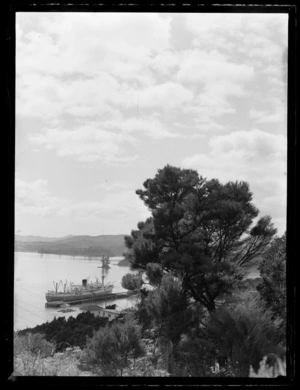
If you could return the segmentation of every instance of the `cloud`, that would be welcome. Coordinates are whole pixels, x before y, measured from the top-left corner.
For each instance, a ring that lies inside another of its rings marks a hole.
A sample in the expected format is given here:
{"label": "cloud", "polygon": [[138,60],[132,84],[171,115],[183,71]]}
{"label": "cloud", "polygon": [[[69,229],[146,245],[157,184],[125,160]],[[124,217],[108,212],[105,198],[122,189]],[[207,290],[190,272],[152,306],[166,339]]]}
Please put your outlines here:
{"label": "cloud", "polygon": [[260,210],[262,214],[269,214],[278,220],[278,227],[282,232],[285,228],[286,210],[286,189],[287,149],[287,141],[286,137],[276,134],[272,134],[256,129],[249,131],[244,131],[234,132],[229,134],[212,137],[209,142],[209,151],[205,154],[196,154],[185,158],[182,162],[184,167],[197,169],[202,176],[209,178],[217,178],[222,182],[240,180],[247,181],[254,196],[254,203]]}
{"label": "cloud", "polygon": [[164,110],[165,109],[173,109],[182,106],[183,104],[190,103],[193,98],[193,93],[188,89],[177,83],[169,81],[162,84],[150,86],[146,88],[139,91],[137,103],[143,107],[159,107]]}
{"label": "cloud", "polygon": [[68,202],[59,203],[57,197],[50,197],[48,190],[47,180],[40,179],[29,182],[24,181],[19,178],[16,178],[15,183],[15,195],[16,217],[18,218],[18,214],[25,213],[34,215],[38,215],[42,217],[48,216],[54,213],[60,215],[64,214],[63,209],[68,206]]}
{"label": "cloud", "polygon": [[[195,14],[173,15],[161,14],[120,14],[108,13],[104,15],[88,13],[82,14],[55,13],[34,15],[20,13],[17,18],[17,116],[36,116],[48,122],[59,124],[68,129],[68,123],[62,119],[67,115],[74,117],[74,121],[81,122],[87,118],[102,121],[110,121],[126,119],[142,110],[142,116],[149,117],[150,110],[162,113],[167,111],[177,115],[175,122],[180,114],[184,122],[209,131],[222,131],[225,127],[216,121],[225,114],[236,114],[236,108],[231,98],[245,98],[252,95],[250,82],[256,81],[258,71],[265,75],[265,82],[272,96],[281,94],[285,84],[278,85],[278,79],[283,66],[282,59],[278,60],[286,43],[286,19],[279,15]],[[191,43],[179,49],[174,46],[174,21],[179,20],[183,32],[190,31]],[[269,112],[269,122],[276,120],[275,105]],[[264,93],[256,103],[266,98]],[[173,118],[169,115],[170,125]]]}
{"label": "cloud", "polygon": [[276,112],[270,112],[255,110],[257,109],[250,110],[249,114],[250,116],[256,124],[263,124],[272,123],[277,124],[281,122],[286,122],[286,113],[283,107],[279,107],[278,111]]}
{"label": "cloud", "polygon": [[126,218],[134,221],[133,228],[139,220],[143,220],[149,216],[149,212],[147,209],[135,194],[135,191],[129,189],[121,186],[118,190],[112,193],[109,190],[106,195],[101,191],[101,201],[77,201],[52,195],[49,191],[47,181],[40,179],[27,182],[18,178],[15,180],[15,197],[16,221],[17,219],[16,227],[18,227],[18,223],[24,215],[30,216],[31,215],[42,217],[49,217],[53,218],[60,217],[71,218],[78,223],[87,219],[98,219],[101,225],[105,219],[111,227],[111,222],[118,218],[125,227]]}
{"label": "cloud", "polygon": [[79,161],[86,162],[101,161],[107,164],[120,163],[129,163],[135,160],[137,156],[122,156],[123,148],[119,145],[124,142],[130,142],[130,137],[115,133],[111,131],[107,131],[100,128],[95,124],[94,126],[90,125],[82,126],[73,130],[66,130],[59,128],[44,129],[44,132],[32,135],[29,137],[29,141],[35,146],[42,146],[51,151],[52,149],[59,157],[71,157]]}
{"label": "cloud", "polygon": [[[29,143],[36,148],[41,147],[53,152],[60,157],[68,157],[81,162],[94,162],[99,161],[109,165],[121,165],[125,166],[134,162],[138,157],[134,152],[135,148],[139,143],[144,141],[145,137],[157,140],[172,138],[184,137],[184,135],[174,131],[170,131],[166,125],[155,115],[149,116],[123,118],[121,115],[113,120],[107,120],[99,123],[87,120],[85,125],[76,125],[71,130],[67,130],[62,127],[49,127],[29,135]],[[134,148],[132,152],[126,151],[129,146]]]}
{"label": "cloud", "polygon": [[104,124],[108,130],[109,129],[118,130],[122,136],[126,138],[134,134],[135,140],[142,135],[154,139],[159,140],[169,138],[174,138],[181,137],[184,135],[168,130],[167,126],[165,125],[158,119],[153,115],[151,116],[143,116],[138,118],[132,117],[127,119],[111,121],[108,121]]}
{"label": "cloud", "polygon": [[151,62],[151,66],[157,71],[163,75],[166,76],[175,72],[177,67],[179,66],[179,62],[180,58],[179,52],[174,51],[170,50],[165,50],[160,52],[153,58]]}
{"label": "cloud", "polygon": [[[194,34],[194,46],[197,47],[209,48],[213,47],[218,49],[225,53],[230,52],[242,52],[246,54],[253,55],[252,49],[271,46],[271,50],[274,45],[286,45],[287,41],[287,28],[288,14],[257,14],[215,13],[207,14],[200,20],[199,15],[195,14],[186,14],[185,23],[186,28]],[[256,52],[260,56],[264,53]],[[276,39],[273,40],[274,34],[276,34]]]}
{"label": "cloud", "polygon": [[205,85],[212,83],[214,84],[224,80],[227,82],[239,82],[251,79],[253,75],[253,67],[249,65],[241,63],[236,63],[229,59],[223,54],[215,50],[207,52],[199,49],[194,49],[181,52],[180,68],[177,74],[177,78],[182,81],[183,80],[189,82],[199,82]]}
{"label": "cloud", "polygon": [[[203,84],[202,94],[211,98],[218,97],[220,101],[218,107],[222,116],[222,109],[234,112],[237,105],[232,103],[228,98],[233,97],[240,97],[245,105],[250,103],[244,99],[251,97],[256,110],[264,110],[268,114],[260,121],[254,121],[252,125],[263,123],[275,123],[279,119],[282,125],[281,115],[286,107],[286,87],[287,61],[286,54],[287,48],[288,16],[284,14],[207,14],[202,18],[197,14],[187,14],[185,18],[185,27],[192,35],[193,49],[188,51],[178,72],[178,77]],[[209,115],[213,121],[219,111],[213,111],[214,106],[208,103]],[[271,104],[271,97],[281,98],[280,104]]]}
{"label": "cloud", "polygon": [[246,63],[236,63],[226,55],[218,51],[214,50],[206,51],[198,48],[181,52],[180,60],[176,77],[181,83],[189,84],[195,91],[195,98],[191,101],[189,106],[182,106],[182,112],[191,114],[195,124],[201,126],[201,128],[209,130],[222,130],[224,127],[216,122],[217,118],[225,114],[234,114],[236,110],[234,104],[229,98],[246,97],[249,92],[248,88],[249,82],[253,80],[254,76],[254,70],[252,66]]}
{"label": "cloud", "polygon": [[[142,171],[146,166],[154,172],[156,164],[171,158],[174,164],[180,163],[183,155],[190,153],[184,160],[184,165],[195,167],[204,175],[225,180],[248,180],[258,205],[264,212],[271,211],[278,220],[282,220],[282,201],[285,188],[284,176],[286,160],[285,144],[286,94],[287,15],[274,14],[106,13],[18,13],[16,27],[16,98],[17,150],[50,151],[36,154],[37,158],[43,157],[47,166],[57,166],[57,156],[71,160],[68,166],[72,170],[72,160],[81,163],[75,165],[81,168],[86,165],[94,176],[103,168],[109,174],[132,165],[141,155],[134,179],[143,175]],[[38,215],[64,215],[84,221],[87,229],[91,220],[96,227],[100,218],[108,226],[112,226],[114,221],[120,226],[135,224],[135,207],[141,215],[130,188],[115,188],[119,195],[100,187],[101,201],[76,202],[49,194],[46,182],[34,181],[19,185],[19,196],[23,193],[22,208]],[[26,178],[41,177],[42,163],[38,172],[30,160],[19,160],[20,173],[27,169]],[[150,161],[149,156],[159,156]],[[234,131],[243,128],[244,132]],[[115,166],[121,169],[109,169]]]}
{"label": "cloud", "polygon": [[93,189],[100,189],[106,191],[124,190],[127,190],[131,188],[131,186],[129,182],[124,181],[114,182],[109,182],[107,179],[105,182],[99,183],[93,186]]}
{"label": "cloud", "polygon": [[[32,70],[43,71],[47,74],[57,75],[70,74],[76,72],[95,75],[99,72],[111,70],[112,63],[120,72],[123,66],[125,77],[129,73],[125,66],[129,61],[136,71],[144,67],[153,53],[168,48],[170,35],[170,19],[154,13],[136,14],[100,13],[40,13],[36,15],[19,13],[17,17],[18,31],[17,53],[21,56],[17,58],[20,67],[28,66]],[[32,32],[32,26],[38,29]],[[36,19],[31,24],[31,19]],[[143,30],[142,34],[136,33]],[[118,77],[122,77],[121,71]],[[38,15],[38,24],[36,21]]]}

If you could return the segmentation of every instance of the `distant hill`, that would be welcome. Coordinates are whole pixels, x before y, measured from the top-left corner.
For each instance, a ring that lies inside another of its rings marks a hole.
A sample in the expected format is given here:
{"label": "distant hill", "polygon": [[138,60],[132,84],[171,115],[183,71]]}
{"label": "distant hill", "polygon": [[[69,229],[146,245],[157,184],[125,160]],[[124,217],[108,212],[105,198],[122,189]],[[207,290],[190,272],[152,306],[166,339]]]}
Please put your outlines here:
{"label": "distant hill", "polygon": [[67,238],[74,237],[74,235],[69,235],[62,237],[46,237],[29,235],[25,236],[19,235],[15,235],[15,239],[16,241],[27,242],[50,242],[54,241],[63,240]]}
{"label": "distant hill", "polygon": [[122,256],[126,249],[124,242],[124,235],[111,235],[89,236],[88,235],[76,236],[71,235],[60,238],[54,238],[34,236],[27,236],[15,235],[15,251],[26,252],[35,252],[49,254],[53,254],[77,256],[98,257],[103,255],[112,256]]}

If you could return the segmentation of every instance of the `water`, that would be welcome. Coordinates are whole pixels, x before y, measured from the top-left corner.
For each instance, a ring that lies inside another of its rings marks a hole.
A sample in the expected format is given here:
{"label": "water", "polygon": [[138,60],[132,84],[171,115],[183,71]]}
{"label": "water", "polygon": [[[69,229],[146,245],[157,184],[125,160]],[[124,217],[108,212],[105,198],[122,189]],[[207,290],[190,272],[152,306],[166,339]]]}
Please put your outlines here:
{"label": "water", "polygon": [[[66,281],[81,285],[82,279],[88,278],[94,282],[96,277],[101,281],[102,270],[100,260],[95,258],[89,259],[82,257],[63,256],[23,252],[15,252],[14,303],[14,330],[16,331],[29,327],[33,327],[48,321],[52,321],[54,317],[63,317],[67,318],[71,316],[75,317],[82,312],[79,308],[88,303],[72,305],[73,312],[63,313],[58,311],[58,308],[45,308],[45,293],[49,290],[53,290],[54,286],[53,282]],[[124,257],[111,257],[110,267],[106,272],[105,283],[114,284],[113,292],[125,291],[121,285],[121,278],[127,273],[133,273],[128,266],[118,266],[118,262]],[[136,297],[130,297],[121,299],[93,302],[102,306],[116,304],[116,309],[120,310],[134,306],[136,302]]]}

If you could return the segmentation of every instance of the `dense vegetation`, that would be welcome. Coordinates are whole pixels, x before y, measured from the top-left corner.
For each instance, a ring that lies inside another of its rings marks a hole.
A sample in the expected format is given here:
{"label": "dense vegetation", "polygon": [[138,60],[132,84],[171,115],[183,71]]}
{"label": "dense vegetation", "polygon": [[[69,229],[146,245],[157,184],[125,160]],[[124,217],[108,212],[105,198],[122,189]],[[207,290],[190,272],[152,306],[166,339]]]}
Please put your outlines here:
{"label": "dense vegetation", "polygon": [[54,344],[57,352],[65,349],[70,346],[77,346],[81,348],[85,346],[87,336],[91,337],[94,331],[105,326],[107,322],[107,318],[99,317],[95,317],[92,313],[86,312],[81,313],[75,318],[71,316],[66,321],[65,317],[59,317],[54,319],[53,321],[44,323],[33,328],[27,328],[18,332],[20,336],[30,333],[35,334],[42,334],[45,336],[45,340]]}
{"label": "dense vegetation", "polygon": [[124,235],[103,235],[99,236],[69,236],[59,239],[49,239],[45,238],[39,241],[39,237],[26,240],[26,241],[20,237],[16,237],[15,246],[15,251],[28,252],[37,252],[43,254],[48,254],[69,255],[73,256],[98,257],[103,255],[110,256],[121,256],[125,250],[124,239]]}
{"label": "dense vegetation", "polygon": [[[52,342],[57,351],[66,348],[66,342],[82,349],[77,366],[93,375],[134,376],[235,377],[285,375],[285,362],[286,340],[285,237],[275,237],[276,231],[269,216],[258,217],[258,211],[252,203],[252,195],[246,182],[220,184],[218,180],[205,180],[195,171],[166,166],[154,178],[145,181],[143,190],[136,191],[153,215],[124,238],[129,252],[126,257],[133,269],[139,270],[138,275],[128,274],[123,277],[122,286],[139,293],[139,302],[129,313],[120,315],[118,319],[106,324],[91,315],[85,314],[69,320],[58,319],[29,331],[45,335],[38,340],[44,349],[50,350]],[[259,267],[260,278],[250,279],[246,276],[254,263]],[[27,337],[29,329],[19,333],[18,337]]]}

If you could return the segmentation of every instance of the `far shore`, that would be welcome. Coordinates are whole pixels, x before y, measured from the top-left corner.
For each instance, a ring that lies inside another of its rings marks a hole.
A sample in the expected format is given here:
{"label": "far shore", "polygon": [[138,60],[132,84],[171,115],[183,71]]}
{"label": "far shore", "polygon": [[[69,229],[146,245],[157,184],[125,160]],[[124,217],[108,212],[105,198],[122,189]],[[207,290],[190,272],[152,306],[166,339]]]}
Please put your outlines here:
{"label": "far shore", "polygon": [[[77,254],[77,255],[58,253],[42,253],[31,251],[25,251],[15,250],[14,253],[28,253],[39,255],[42,257],[43,255],[47,255],[60,256],[75,257],[95,260],[101,259],[102,255],[94,256],[85,255]],[[112,259],[120,259],[118,265],[130,265],[130,263],[126,260],[125,259],[123,255],[119,255],[115,256],[108,256]]]}

